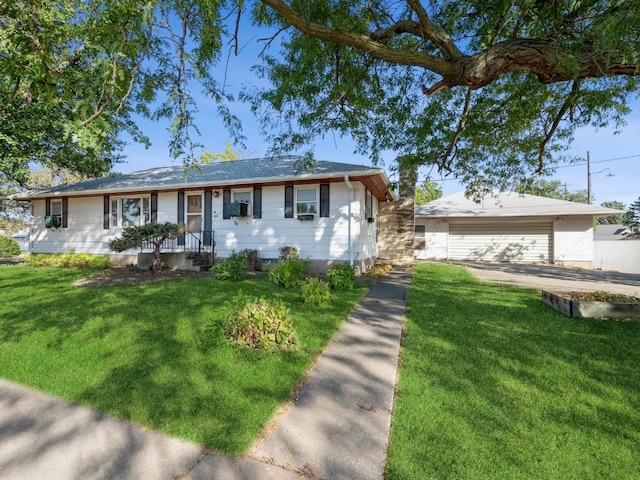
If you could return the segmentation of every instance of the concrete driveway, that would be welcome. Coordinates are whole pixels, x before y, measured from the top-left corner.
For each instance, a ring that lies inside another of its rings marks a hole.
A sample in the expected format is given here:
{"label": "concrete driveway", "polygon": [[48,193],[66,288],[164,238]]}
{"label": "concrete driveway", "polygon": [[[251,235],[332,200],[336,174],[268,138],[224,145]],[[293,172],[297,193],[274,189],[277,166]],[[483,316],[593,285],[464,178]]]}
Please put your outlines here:
{"label": "concrete driveway", "polygon": [[458,264],[465,265],[474,276],[485,281],[521,286],[541,290],[564,291],[591,291],[598,290],[635,296],[640,296],[640,274],[632,274],[608,271],[592,270],[562,267],[551,265],[529,265],[500,263],[460,262],[454,262]]}

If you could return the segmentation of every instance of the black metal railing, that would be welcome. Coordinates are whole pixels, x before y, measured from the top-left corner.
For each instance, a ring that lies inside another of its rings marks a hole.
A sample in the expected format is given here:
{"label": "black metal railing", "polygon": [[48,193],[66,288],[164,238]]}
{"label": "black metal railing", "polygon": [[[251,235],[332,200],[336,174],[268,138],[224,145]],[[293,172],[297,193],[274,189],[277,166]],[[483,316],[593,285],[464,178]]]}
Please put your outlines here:
{"label": "black metal railing", "polygon": [[[184,252],[193,254],[210,253],[214,253],[215,243],[214,231],[189,232],[188,231],[178,237],[167,239],[162,243],[161,252]],[[152,251],[157,237],[148,240],[142,244],[141,251]]]}

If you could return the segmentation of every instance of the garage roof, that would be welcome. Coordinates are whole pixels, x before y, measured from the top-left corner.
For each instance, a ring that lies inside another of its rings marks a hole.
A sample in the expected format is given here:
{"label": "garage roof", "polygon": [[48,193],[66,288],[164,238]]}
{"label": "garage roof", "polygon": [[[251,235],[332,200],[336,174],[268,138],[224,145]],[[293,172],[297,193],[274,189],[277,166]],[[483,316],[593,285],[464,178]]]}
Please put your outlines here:
{"label": "garage roof", "polygon": [[465,192],[460,192],[417,207],[415,213],[416,217],[530,217],[570,215],[581,215],[595,217],[609,216],[624,213],[624,211],[598,206],[514,192],[494,192],[484,197],[479,203],[465,196]]}

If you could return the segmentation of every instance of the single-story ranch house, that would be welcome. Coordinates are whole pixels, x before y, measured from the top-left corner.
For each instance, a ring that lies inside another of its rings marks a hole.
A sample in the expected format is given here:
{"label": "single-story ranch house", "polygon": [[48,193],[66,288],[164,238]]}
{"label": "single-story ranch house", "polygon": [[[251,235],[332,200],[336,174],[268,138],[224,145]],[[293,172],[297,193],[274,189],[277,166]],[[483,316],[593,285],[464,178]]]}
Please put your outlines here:
{"label": "single-story ranch house", "polygon": [[593,268],[593,221],[595,217],[607,216],[624,213],[618,210],[586,204],[511,192],[494,193],[483,198],[480,204],[468,198],[462,192],[439,199],[415,208],[415,257],[421,259],[462,260],[526,263],[550,263],[587,268]]}
{"label": "single-story ranch house", "polygon": [[186,234],[167,245],[163,260],[173,268],[193,269],[191,259],[203,253],[226,257],[234,251],[253,248],[261,259],[277,259],[281,246],[297,247],[301,257],[311,260],[312,270],[321,271],[334,263],[348,262],[361,270],[369,268],[378,256],[377,220],[380,202],[394,199],[385,170],[378,168],[318,160],[315,165],[298,170],[300,157],[283,157],[244,160],[206,164],[187,170],[182,166],[162,167],[22,193],[13,198],[31,202],[33,221],[31,236],[31,253],[79,252],[113,255],[114,263],[144,265],[151,249],[144,250],[138,264],[138,250],[115,256],[108,248],[109,241],[119,236],[125,227],[150,223],[178,223],[186,225]]}

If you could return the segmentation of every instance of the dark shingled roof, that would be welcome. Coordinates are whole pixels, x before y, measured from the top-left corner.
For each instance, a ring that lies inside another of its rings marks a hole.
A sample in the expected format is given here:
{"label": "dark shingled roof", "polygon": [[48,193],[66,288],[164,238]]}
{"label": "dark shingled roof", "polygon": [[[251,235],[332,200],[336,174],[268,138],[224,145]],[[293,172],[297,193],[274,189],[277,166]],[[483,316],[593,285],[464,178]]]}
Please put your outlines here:
{"label": "dark shingled roof", "polygon": [[215,186],[262,182],[293,181],[297,179],[307,179],[337,177],[353,173],[373,175],[385,174],[383,168],[326,161],[316,161],[314,165],[305,165],[303,157],[291,156],[286,157],[250,159],[206,164],[187,170],[182,165],[156,168],[53,187],[36,191],[31,191],[16,195],[17,199],[24,199],[57,195],[71,195],[83,193],[99,193],[103,191],[133,191],[160,190],[174,188],[192,188],[210,185]]}

